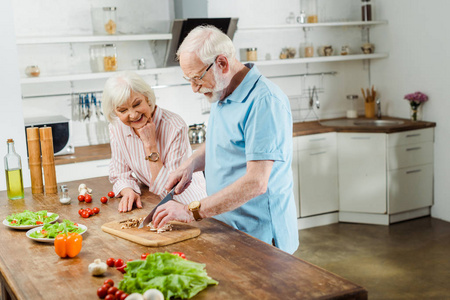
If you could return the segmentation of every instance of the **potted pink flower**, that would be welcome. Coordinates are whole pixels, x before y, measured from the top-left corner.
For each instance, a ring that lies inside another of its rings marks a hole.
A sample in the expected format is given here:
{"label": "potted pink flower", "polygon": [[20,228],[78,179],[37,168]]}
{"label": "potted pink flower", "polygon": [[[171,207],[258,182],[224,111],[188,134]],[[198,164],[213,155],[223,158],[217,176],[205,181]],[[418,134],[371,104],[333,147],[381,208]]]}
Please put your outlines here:
{"label": "potted pink flower", "polygon": [[420,105],[425,102],[428,101],[428,96],[425,94],[418,91],[417,92],[408,94],[404,96],[404,99],[408,100],[410,102],[411,110],[411,120],[416,121],[417,119],[417,112]]}

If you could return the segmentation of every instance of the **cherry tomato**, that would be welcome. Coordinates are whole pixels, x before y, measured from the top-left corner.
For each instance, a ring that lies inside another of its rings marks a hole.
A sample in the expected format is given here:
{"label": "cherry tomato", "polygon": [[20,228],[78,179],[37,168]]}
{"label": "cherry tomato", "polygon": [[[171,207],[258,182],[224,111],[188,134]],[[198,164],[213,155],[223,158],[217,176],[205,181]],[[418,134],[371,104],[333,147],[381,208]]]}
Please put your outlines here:
{"label": "cherry tomato", "polygon": [[145,258],[150,254],[148,253],[144,253],[141,255],[141,259],[143,260],[147,259]]}
{"label": "cherry tomato", "polygon": [[115,294],[118,290],[118,288],[114,286],[112,286],[108,289],[107,293],[110,294],[114,296]]}
{"label": "cherry tomato", "polygon": [[73,223],[75,224],[73,225],[78,227],[79,226],[78,223]]}
{"label": "cherry tomato", "polygon": [[120,299],[120,296],[125,292],[121,290],[117,290],[115,294],[114,294],[116,299]]}
{"label": "cherry tomato", "polygon": [[94,213],[92,209],[88,208],[85,210],[90,216],[93,215],[94,215]]}
{"label": "cherry tomato", "polygon": [[79,195],[78,198],[79,201],[81,202],[85,201],[85,196],[83,195]]}
{"label": "cherry tomato", "polygon": [[17,222],[17,220],[15,220],[11,221],[12,224],[16,224]]}
{"label": "cherry tomato", "polygon": [[95,214],[98,214],[100,211],[101,210],[97,207],[95,207],[92,209]]}
{"label": "cherry tomato", "polygon": [[89,218],[90,215],[89,212],[87,212],[86,210],[82,212],[81,216],[84,218]]}
{"label": "cherry tomato", "polygon": [[46,235],[47,233],[47,231],[43,229],[41,230],[41,234]]}
{"label": "cherry tomato", "polygon": [[41,221],[36,221],[36,223],[37,225],[42,224],[44,223]]}
{"label": "cherry tomato", "polygon": [[108,192],[108,196],[111,198],[115,197],[115,193],[113,191],[109,191],[111,192]]}
{"label": "cherry tomato", "polygon": [[92,196],[90,194],[86,194],[85,197],[85,202],[87,203],[91,203],[92,201]]}
{"label": "cherry tomato", "polygon": [[186,259],[186,257],[184,253],[180,252],[172,252],[171,254],[180,256],[181,258]]}
{"label": "cherry tomato", "polygon": [[115,263],[115,259],[113,258],[108,258],[106,262],[106,264],[110,267],[114,267]]}
{"label": "cherry tomato", "polygon": [[111,279],[106,279],[104,282],[104,284],[107,284],[111,286],[114,286],[114,281]]}
{"label": "cherry tomato", "polygon": [[101,287],[97,289],[97,294],[99,298],[103,299],[105,298],[107,294],[108,288],[107,288],[104,286]]}
{"label": "cherry tomato", "polygon": [[122,295],[121,293],[120,300],[125,300],[128,296],[128,294],[124,292]]}
{"label": "cherry tomato", "polygon": [[119,267],[117,267],[115,268],[123,274],[126,273],[125,268],[127,265],[125,264]]}
{"label": "cherry tomato", "polygon": [[111,294],[108,294],[105,298],[105,300],[116,300],[115,296]]}
{"label": "cherry tomato", "polygon": [[80,209],[78,212],[80,216],[81,216],[84,211],[84,209]]}
{"label": "cherry tomato", "polygon": [[116,260],[114,265],[116,268],[120,267],[124,265],[124,261],[123,260],[119,258],[119,259]]}
{"label": "cherry tomato", "polygon": [[100,201],[102,202],[100,203],[106,204],[108,202],[108,198],[106,197],[101,197]]}

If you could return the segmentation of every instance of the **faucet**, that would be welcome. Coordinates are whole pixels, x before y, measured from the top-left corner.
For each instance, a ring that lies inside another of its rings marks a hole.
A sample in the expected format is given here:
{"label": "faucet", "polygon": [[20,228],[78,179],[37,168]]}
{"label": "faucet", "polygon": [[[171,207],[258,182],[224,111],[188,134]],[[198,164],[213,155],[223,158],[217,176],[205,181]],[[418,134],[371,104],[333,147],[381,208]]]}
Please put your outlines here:
{"label": "faucet", "polygon": [[376,101],[377,109],[377,118],[380,119],[381,119],[382,116],[381,111],[381,103],[379,97]]}

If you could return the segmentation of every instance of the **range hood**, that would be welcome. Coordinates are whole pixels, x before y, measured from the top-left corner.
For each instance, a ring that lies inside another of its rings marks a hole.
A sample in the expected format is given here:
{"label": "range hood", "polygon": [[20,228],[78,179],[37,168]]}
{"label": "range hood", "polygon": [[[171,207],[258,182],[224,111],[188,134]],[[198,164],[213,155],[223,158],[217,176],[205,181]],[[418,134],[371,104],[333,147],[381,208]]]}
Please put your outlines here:
{"label": "range hood", "polygon": [[198,26],[203,25],[213,25],[221,30],[230,37],[232,41],[237,27],[238,18],[190,18],[188,19],[177,19],[173,21],[172,26],[172,38],[169,44],[168,50],[166,55],[165,64],[166,67],[171,66],[179,66],[179,63],[176,59],[176,52],[184,39],[191,30]]}

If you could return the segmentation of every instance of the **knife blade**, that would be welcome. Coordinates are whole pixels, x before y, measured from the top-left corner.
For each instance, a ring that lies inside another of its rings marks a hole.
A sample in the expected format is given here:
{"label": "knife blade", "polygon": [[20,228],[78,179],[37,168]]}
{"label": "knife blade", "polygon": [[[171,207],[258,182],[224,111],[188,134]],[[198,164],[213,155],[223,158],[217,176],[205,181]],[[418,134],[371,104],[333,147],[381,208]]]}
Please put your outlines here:
{"label": "knife blade", "polygon": [[151,221],[155,212],[158,207],[173,199],[173,198],[175,191],[175,187],[173,187],[171,191],[158,203],[146,217],[143,221],[139,226],[138,229],[140,229],[149,224]]}

